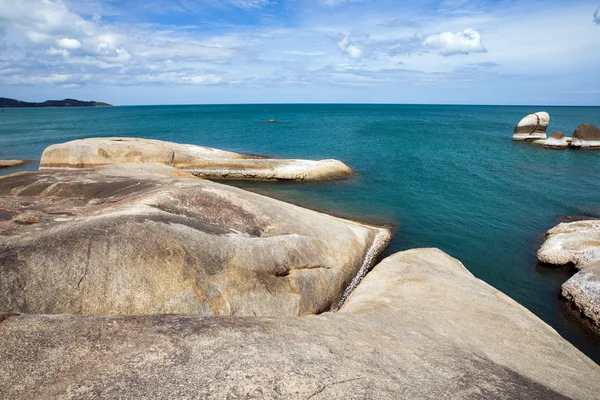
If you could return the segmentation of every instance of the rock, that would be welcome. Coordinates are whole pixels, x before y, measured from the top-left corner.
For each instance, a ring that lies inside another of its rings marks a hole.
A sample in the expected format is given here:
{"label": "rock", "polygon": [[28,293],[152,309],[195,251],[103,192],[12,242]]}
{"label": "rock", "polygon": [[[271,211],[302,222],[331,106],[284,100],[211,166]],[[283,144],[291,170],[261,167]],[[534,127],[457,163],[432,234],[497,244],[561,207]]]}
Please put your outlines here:
{"label": "rock", "polygon": [[588,220],[560,224],[547,232],[545,242],[538,251],[537,256],[540,261],[548,264],[559,265],[573,265],[580,271],[562,285],[562,296],[576,308],[594,324],[600,328],[600,220]]}
{"label": "rock", "polygon": [[549,124],[550,118],[549,114],[545,112],[537,112],[534,114],[530,114],[523,118],[517,125],[514,130],[513,140],[518,141],[532,141],[540,139],[546,139],[546,130]]}
{"label": "rock", "polygon": [[61,315],[57,316],[37,315],[6,316],[0,327],[0,356],[3,372],[0,376],[0,397],[13,399],[62,398],[97,398],[108,399],[135,398],[221,399],[226,398],[303,399],[595,399],[600,391],[600,368],[533,314],[500,292],[472,276],[458,261],[436,249],[419,249],[396,254],[380,263],[363,281],[340,312],[299,318],[207,317],[171,315],[112,317]]}
{"label": "rock", "polygon": [[543,147],[547,148],[556,149],[563,149],[568,148],[569,144],[563,132],[559,131],[554,131],[548,138],[544,140]]}
{"label": "rock", "polygon": [[578,148],[600,148],[600,129],[593,125],[589,124],[583,124],[578,126],[574,132],[572,138],[571,147]]}
{"label": "rock", "polygon": [[232,187],[197,178],[177,169],[160,165],[144,164],[128,164],[81,170],[14,174],[0,178],[0,208],[12,212],[0,221],[0,310],[29,313],[114,314],[139,314],[172,313],[207,315],[254,315],[271,316],[315,314],[334,308],[353,279],[371,265],[390,239],[389,231],[333,217]]}
{"label": "rock", "polygon": [[545,237],[545,241],[537,253],[537,258],[543,263],[555,265],[562,265],[573,264],[577,269],[581,269],[595,262],[600,259],[600,220],[585,220],[566,223],[561,223],[547,232]]}
{"label": "rock", "polygon": [[41,169],[56,169],[93,167],[110,164],[129,163],[157,163],[179,168],[196,176],[217,179],[258,180],[293,180],[316,181],[344,178],[352,174],[352,169],[338,160],[322,160],[318,161],[289,159],[271,159],[225,151],[207,147],[174,143],[156,140],[133,138],[90,138],[50,146],[44,150],[40,164]]}
{"label": "rock", "polygon": [[600,328],[600,262],[596,262],[575,274],[575,275],[562,285],[561,291],[561,295],[593,323]]}
{"label": "rock", "polygon": [[25,165],[29,163],[29,162],[30,161],[13,159],[9,160],[1,160],[0,158],[0,169],[3,168],[13,167]]}

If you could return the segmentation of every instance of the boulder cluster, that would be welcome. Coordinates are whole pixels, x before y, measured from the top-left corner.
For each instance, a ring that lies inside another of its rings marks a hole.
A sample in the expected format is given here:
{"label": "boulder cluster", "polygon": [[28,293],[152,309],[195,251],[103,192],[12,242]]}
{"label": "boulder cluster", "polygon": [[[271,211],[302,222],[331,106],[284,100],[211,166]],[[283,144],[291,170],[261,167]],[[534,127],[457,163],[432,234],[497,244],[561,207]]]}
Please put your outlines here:
{"label": "boulder cluster", "polygon": [[600,149],[600,129],[593,125],[589,124],[581,124],[576,128],[571,137],[566,137],[564,133],[560,131],[556,131],[547,137],[546,133],[550,120],[549,114],[545,112],[536,112],[525,117],[518,123],[514,130],[513,141],[527,141],[545,148],[556,149],[564,149],[568,148],[581,149]]}
{"label": "boulder cluster", "polygon": [[484,399],[594,399],[600,391],[600,368],[530,311],[471,274],[460,262],[438,249],[415,249],[397,253],[378,262],[392,235],[387,228],[334,217],[192,175],[222,177],[231,174],[252,179],[331,179],[345,176],[349,168],[339,161],[331,168],[300,160],[282,160],[269,164],[260,159],[214,149],[158,141],[114,138],[83,140],[52,146],[44,151],[40,171],[0,176],[0,399],[90,398],[265,399]]}

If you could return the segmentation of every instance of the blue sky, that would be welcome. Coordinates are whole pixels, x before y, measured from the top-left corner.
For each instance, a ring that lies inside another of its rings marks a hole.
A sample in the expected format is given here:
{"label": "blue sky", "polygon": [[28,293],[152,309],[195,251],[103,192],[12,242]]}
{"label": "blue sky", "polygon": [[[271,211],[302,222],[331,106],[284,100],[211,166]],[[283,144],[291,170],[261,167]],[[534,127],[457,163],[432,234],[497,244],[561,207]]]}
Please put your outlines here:
{"label": "blue sky", "polygon": [[600,105],[600,1],[459,0],[113,0],[0,0],[0,96],[32,101],[69,97],[123,104],[169,104],[303,102],[416,103],[578,105]]}

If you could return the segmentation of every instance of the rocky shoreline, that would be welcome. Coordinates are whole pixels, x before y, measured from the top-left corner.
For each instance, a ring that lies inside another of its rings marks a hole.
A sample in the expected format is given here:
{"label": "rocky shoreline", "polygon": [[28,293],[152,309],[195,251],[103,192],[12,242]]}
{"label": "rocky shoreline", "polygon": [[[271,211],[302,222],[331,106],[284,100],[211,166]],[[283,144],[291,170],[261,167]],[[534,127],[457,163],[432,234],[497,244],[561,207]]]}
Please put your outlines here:
{"label": "rocky shoreline", "polygon": [[[410,398],[593,399],[600,391],[600,368],[527,309],[472,275],[460,262],[437,249],[416,249],[397,253],[377,263],[391,237],[390,230],[330,216],[188,174],[201,164],[215,166],[241,159],[249,164],[234,164],[241,176],[264,159],[202,147],[128,138],[90,139],[52,146],[44,151],[40,171],[0,176],[0,360],[0,398],[22,399],[39,398],[266,398],[275,399],[362,398],[367,399]],[[280,166],[267,168],[271,177],[302,165],[302,172],[293,174],[298,180],[339,178],[338,172],[317,173],[297,160],[280,160]]]}
{"label": "rocky shoreline", "polygon": [[600,220],[584,220],[567,223],[562,223],[548,231],[545,237],[545,241],[537,253],[538,259],[543,263],[551,265],[573,265],[578,272],[562,285],[561,296],[566,300],[594,325],[600,329]]}
{"label": "rocky shoreline", "polygon": [[5,372],[0,375],[0,393],[10,399],[51,398],[192,398],[329,399],[333,398],[388,399],[490,398],[503,399],[594,399],[600,389],[600,368],[529,311],[501,293],[471,275],[458,261],[435,249],[416,249],[397,254],[383,261],[366,277],[339,312],[299,318],[211,317],[172,315],[131,316],[15,315],[5,317],[0,327],[0,354]]}

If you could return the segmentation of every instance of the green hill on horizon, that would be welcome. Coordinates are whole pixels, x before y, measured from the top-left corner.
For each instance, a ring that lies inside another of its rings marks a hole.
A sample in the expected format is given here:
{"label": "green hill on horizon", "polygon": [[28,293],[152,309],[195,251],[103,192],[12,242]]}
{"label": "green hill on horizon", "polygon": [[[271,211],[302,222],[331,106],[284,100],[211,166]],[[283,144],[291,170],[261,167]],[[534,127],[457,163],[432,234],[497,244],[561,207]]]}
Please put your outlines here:
{"label": "green hill on horizon", "polygon": [[100,107],[113,106],[107,103],[94,101],[82,101],[74,99],[54,100],[49,100],[40,103],[34,102],[27,102],[9,98],[0,97],[0,108],[23,108],[46,107]]}

